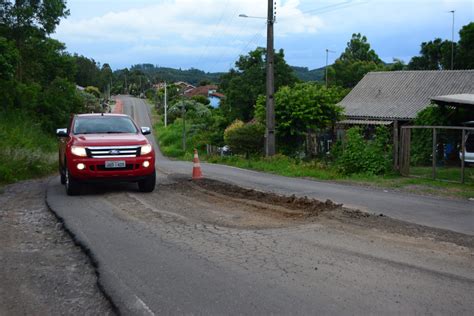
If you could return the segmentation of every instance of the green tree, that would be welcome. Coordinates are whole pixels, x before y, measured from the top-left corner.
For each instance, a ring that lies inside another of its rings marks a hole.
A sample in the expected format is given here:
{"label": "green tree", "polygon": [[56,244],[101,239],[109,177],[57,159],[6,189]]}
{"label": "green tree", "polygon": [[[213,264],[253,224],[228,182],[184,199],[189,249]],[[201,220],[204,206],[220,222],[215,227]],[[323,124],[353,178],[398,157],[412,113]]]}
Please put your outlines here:
{"label": "green tree", "polygon": [[458,53],[456,59],[456,64],[459,69],[474,69],[474,22],[472,22],[464,26],[463,26],[459,33],[460,37],[458,48]]}
{"label": "green tree", "polygon": [[209,105],[210,104],[210,100],[206,97],[202,95],[195,95],[197,96],[193,96],[191,99],[195,101],[205,105]]}
{"label": "green tree", "polygon": [[366,36],[363,36],[359,33],[353,33],[351,39],[347,44],[347,46],[344,51],[339,58],[342,61],[361,61],[372,62],[378,64],[382,62],[379,57],[371,47],[367,40]]}
{"label": "green tree", "polygon": [[[235,63],[236,69],[231,69],[230,72],[221,77],[220,88],[227,97],[222,101],[221,106],[229,119],[231,121],[238,118],[246,121],[252,118],[253,111],[253,107],[259,95],[265,94],[266,88],[266,64],[265,60],[266,50],[263,48],[258,48],[244,56],[240,56],[239,60]],[[285,62],[283,49],[275,54],[275,88],[276,92],[282,86],[292,85],[298,81],[291,67]]]}
{"label": "green tree", "polygon": [[12,35],[16,38],[22,37],[32,30],[38,30],[44,34],[49,34],[53,33],[61,18],[67,17],[70,14],[66,7],[66,1],[62,0],[25,0],[17,1],[1,0],[0,4],[2,8],[0,11],[0,20],[4,26],[12,31]]}
{"label": "green tree", "polygon": [[99,86],[100,90],[105,92],[109,90],[111,84],[113,79],[113,72],[109,64],[108,63],[104,63],[101,68],[100,71],[100,84]]}
{"label": "green tree", "polygon": [[90,59],[84,56],[75,54],[73,57],[76,65],[75,82],[77,84],[84,87],[89,86],[99,86],[100,82],[101,73],[98,65],[94,59]]}
{"label": "green tree", "polygon": [[0,37],[0,80],[10,80],[14,78],[16,66],[18,61],[19,55],[18,51],[12,41],[10,41],[4,37]]}
{"label": "green tree", "polygon": [[385,70],[384,64],[379,57],[371,47],[367,40],[367,38],[359,33],[354,33],[345,50],[330,68],[328,74],[328,78],[330,78],[330,82],[349,88],[354,87],[362,78],[365,74],[371,71],[380,71]]}
{"label": "green tree", "polygon": [[407,66],[402,59],[394,58],[393,61],[394,62],[389,65],[388,66],[388,70],[391,71],[399,71],[404,70],[408,67]]}
{"label": "green tree", "polygon": [[57,78],[47,86],[42,95],[41,103],[38,109],[39,116],[43,118],[42,120],[45,130],[52,132],[56,128],[66,123],[72,113],[81,113],[84,109],[84,102],[79,95],[74,84],[65,79]]}
{"label": "green tree", "polygon": [[[452,42],[447,40],[443,40],[437,37],[434,41],[424,42],[421,45],[420,56],[416,56],[412,58],[408,65],[408,69],[415,70],[432,70],[451,69],[451,52]],[[455,53],[456,51],[456,43],[455,45]]]}
{"label": "green tree", "polygon": [[[337,86],[331,86],[327,88],[323,85],[312,83],[300,83],[291,88],[287,86],[280,89],[275,95],[275,108],[276,124],[278,145],[286,154],[291,154],[301,146],[305,138],[308,133],[327,128],[340,118],[342,114],[342,108],[336,105],[347,93],[347,90]],[[265,123],[265,99],[262,95],[258,100],[255,107],[255,116],[260,122]]]}
{"label": "green tree", "polygon": [[202,86],[211,85],[211,81],[207,79],[204,79],[199,82],[199,86]]}

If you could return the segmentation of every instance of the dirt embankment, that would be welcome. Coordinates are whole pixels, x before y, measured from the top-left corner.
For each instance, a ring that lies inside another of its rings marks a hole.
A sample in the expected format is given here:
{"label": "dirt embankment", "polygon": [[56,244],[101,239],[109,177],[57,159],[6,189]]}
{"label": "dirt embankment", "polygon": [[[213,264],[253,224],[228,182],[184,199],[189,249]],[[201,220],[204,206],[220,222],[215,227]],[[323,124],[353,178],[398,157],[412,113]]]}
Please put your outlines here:
{"label": "dirt embankment", "polygon": [[62,225],[50,212],[45,205],[44,197],[47,184],[47,180],[33,180],[19,183],[5,187],[0,195],[0,315],[93,315],[110,315],[114,313],[108,301],[102,294],[96,283],[97,279],[89,258],[74,243],[68,234],[63,230]]}

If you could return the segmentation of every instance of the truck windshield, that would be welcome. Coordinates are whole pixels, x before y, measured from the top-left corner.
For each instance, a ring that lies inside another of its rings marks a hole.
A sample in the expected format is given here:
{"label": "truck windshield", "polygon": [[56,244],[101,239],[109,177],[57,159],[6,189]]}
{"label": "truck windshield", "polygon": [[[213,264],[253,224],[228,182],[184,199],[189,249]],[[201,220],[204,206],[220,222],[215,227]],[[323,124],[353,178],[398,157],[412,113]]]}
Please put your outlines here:
{"label": "truck windshield", "polygon": [[74,125],[73,132],[75,134],[93,134],[116,133],[137,133],[137,129],[131,119],[127,117],[121,117],[101,116],[99,117],[80,117],[76,118]]}

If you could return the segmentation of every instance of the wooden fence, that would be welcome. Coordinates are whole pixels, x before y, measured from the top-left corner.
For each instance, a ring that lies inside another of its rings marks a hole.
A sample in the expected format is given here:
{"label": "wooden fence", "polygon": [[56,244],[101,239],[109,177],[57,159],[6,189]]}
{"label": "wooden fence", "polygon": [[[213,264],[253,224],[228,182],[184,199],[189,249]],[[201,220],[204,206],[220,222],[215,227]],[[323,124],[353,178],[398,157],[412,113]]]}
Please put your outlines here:
{"label": "wooden fence", "polygon": [[400,138],[400,154],[399,158],[400,166],[400,174],[404,176],[410,176],[411,147],[411,131],[414,129],[431,129],[433,134],[432,143],[432,178],[436,180],[436,166],[437,162],[436,159],[437,138],[439,130],[461,130],[461,175],[460,182],[465,183],[465,149],[467,137],[470,133],[474,134],[474,127],[446,126],[402,126]]}

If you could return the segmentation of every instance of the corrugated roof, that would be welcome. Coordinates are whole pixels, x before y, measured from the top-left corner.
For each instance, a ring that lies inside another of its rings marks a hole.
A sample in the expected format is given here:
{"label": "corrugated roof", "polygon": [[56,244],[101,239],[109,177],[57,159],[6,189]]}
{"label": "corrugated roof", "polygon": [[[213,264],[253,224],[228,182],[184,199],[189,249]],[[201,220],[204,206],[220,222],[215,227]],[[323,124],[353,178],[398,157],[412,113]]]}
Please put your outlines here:
{"label": "corrugated roof", "polygon": [[389,125],[393,123],[393,121],[383,120],[362,120],[352,119],[348,119],[346,120],[342,120],[337,122],[337,124],[352,125]]}
{"label": "corrugated roof", "polygon": [[430,99],[435,102],[438,101],[445,103],[461,104],[468,105],[474,105],[474,94],[456,94],[452,95],[449,95],[437,96]]}
{"label": "corrugated roof", "polygon": [[474,70],[445,70],[441,71],[404,71],[382,72],[369,72],[339,104],[345,109],[345,115],[349,118],[402,119],[414,119],[418,113],[430,104],[430,100],[433,96],[456,94],[470,94],[474,93]]}

